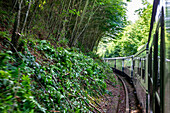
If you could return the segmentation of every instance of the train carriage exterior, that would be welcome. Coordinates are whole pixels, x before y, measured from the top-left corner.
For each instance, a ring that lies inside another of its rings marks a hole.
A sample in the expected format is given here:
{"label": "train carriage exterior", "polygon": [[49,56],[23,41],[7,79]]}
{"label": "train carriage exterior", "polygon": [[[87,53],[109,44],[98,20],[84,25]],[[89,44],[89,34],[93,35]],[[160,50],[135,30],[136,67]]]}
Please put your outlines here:
{"label": "train carriage exterior", "polygon": [[104,58],[104,61],[106,61],[110,63],[113,68],[120,70],[126,74],[131,80],[136,90],[138,99],[142,106],[143,110],[143,112],[148,113],[170,113],[170,0],[154,0],[153,2],[153,6],[150,27],[150,31],[148,34],[148,40],[147,44],[134,55],[126,57],[106,58]]}

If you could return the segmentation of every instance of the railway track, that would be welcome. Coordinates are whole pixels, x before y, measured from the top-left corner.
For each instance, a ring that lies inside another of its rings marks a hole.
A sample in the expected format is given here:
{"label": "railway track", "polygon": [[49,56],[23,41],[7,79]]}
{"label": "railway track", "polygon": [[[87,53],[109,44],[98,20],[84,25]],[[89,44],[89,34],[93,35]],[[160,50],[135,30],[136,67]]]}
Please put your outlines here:
{"label": "railway track", "polygon": [[[116,74],[120,81],[121,81],[124,88],[125,93],[126,97],[126,113],[142,113],[142,109],[139,104],[135,90],[135,89],[132,84],[130,84],[128,80],[125,79],[127,78],[118,75]],[[120,111],[119,110],[121,105],[118,105],[117,111]],[[116,112],[118,113],[120,112]]]}

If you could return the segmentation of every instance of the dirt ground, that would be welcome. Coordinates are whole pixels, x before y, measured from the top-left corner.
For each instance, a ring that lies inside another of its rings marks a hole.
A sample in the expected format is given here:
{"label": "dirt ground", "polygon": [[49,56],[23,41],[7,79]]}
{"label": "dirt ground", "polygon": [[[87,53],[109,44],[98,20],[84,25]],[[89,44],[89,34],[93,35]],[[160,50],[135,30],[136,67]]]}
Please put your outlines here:
{"label": "dirt ground", "polygon": [[107,85],[107,89],[110,93],[111,91],[111,94],[106,94],[104,98],[102,98],[100,105],[104,112],[105,113],[125,113],[125,106],[126,108],[125,101],[125,92],[122,84],[115,75],[115,79],[118,81],[117,84],[115,84],[108,80],[106,80]]}

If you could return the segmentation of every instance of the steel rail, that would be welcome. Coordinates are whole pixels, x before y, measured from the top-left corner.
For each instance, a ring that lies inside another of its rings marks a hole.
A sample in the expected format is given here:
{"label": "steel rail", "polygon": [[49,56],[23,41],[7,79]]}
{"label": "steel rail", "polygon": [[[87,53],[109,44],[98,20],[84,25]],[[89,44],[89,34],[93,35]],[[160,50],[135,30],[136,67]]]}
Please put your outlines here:
{"label": "steel rail", "polygon": [[121,77],[116,74],[116,75],[118,78],[122,83],[125,91],[126,99],[126,113],[129,113],[129,109],[130,111],[129,106],[129,101],[128,90],[124,81]]}

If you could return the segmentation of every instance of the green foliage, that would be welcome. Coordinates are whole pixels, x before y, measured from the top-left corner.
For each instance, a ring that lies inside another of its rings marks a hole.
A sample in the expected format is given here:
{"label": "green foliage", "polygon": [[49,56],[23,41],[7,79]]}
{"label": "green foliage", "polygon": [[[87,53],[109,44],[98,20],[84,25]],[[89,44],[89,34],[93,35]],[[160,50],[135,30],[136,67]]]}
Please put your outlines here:
{"label": "green foliage", "polygon": [[61,0],[57,1],[35,0],[34,1],[30,0],[19,2],[16,0],[10,1],[12,0],[7,0],[5,1],[1,1],[0,4],[2,10],[0,10],[0,23],[2,23],[3,31],[11,31],[8,33],[3,32],[0,36],[11,38],[13,44],[17,49],[18,45],[19,38],[23,39],[23,36],[29,37],[34,34],[38,39],[45,39],[54,41],[56,43],[61,40],[66,39],[68,40],[67,43],[70,47],[78,47],[85,50],[83,52],[92,51],[97,47],[99,42],[104,36],[109,35],[113,38],[122,30],[126,23],[126,14],[125,3],[121,0],[78,0],[80,1],[74,0]]}
{"label": "green foliage", "polygon": [[[93,49],[96,50],[96,48],[93,48],[98,46],[99,42],[100,41],[104,38],[108,36],[114,39],[117,35],[119,33],[122,31],[126,24],[126,14],[125,3],[121,0],[117,0],[109,1],[111,0],[108,0],[104,1],[98,1],[99,8],[100,7],[93,16],[93,17],[88,28],[89,31],[85,32],[92,35],[87,35],[83,43],[82,41],[82,45],[86,48],[84,49],[89,48],[89,52],[90,51],[93,50]],[[92,43],[95,42],[94,44]],[[92,45],[92,49],[91,48]]]}
{"label": "green foliage", "polygon": [[10,36],[8,31],[0,31],[0,37],[4,37],[9,39],[10,41],[10,38],[7,38]]}
{"label": "green foliage", "polygon": [[[27,45],[24,46],[25,50],[23,53],[18,53],[22,56],[22,60],[17,58],[10,52],[0,54],[0,101],[0,110],[3,112],[14,112],[18,113],[23,112],[27,113],[40,112],[71,112],[69,113],[78,112],[89,112],[92,107],[88,104],[92,100],[88,96],[97,97],[106,93],[106,85],[104,81],[106,77],[105,72],[105,68],[108,68],[104,64],[102,65],[98,63],[88,56],[86,56],[76,48],[67,49],[67,50],[62,47],[54,48],[49,42],[45,40],[34,42],[27,41]],[[31,46],[31,49],[27,49]]]}
{"label": "green foliage", "polygon": [[[150,19],[152,9],[152,5],[150,4],[145,0],[143,2],[143,4],[147,6],[136,11],[140,17],[135,23],[131,24],[124,28],[124,31],[117,36],[112,42],[108,42],[108,41],[101,43],[101,45],[99,49],[99,51],[100,55],[103,55],[103,57],[112,57],[125,56],[129,56],[135,54],[141,46],[145,45],[148,40],[150,20],[149,17]],[[101,53],[100,51],[103,49],[100,49],[101,48],[106,49],[105,53]]]}

